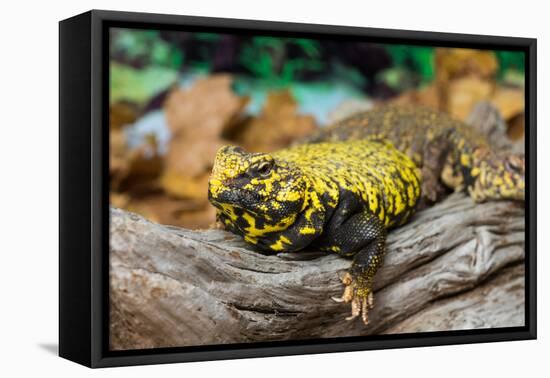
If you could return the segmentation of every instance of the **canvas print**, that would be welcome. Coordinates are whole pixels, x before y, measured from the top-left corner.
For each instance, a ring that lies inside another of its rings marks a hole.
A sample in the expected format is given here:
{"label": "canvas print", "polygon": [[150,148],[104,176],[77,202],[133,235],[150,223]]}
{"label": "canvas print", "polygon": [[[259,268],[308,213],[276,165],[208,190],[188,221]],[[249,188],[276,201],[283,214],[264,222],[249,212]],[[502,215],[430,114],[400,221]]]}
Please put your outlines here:
{"label": "canvas print", "polygon": [[386,43],[355,38],[309,38],[262,34],[116,28],[109,29],[109,178],[110,226],[109,273],[109,347],[113,351],[171,347],[191,347],[348,338],[516,327],[525,326],[525,59],[524,52]]}

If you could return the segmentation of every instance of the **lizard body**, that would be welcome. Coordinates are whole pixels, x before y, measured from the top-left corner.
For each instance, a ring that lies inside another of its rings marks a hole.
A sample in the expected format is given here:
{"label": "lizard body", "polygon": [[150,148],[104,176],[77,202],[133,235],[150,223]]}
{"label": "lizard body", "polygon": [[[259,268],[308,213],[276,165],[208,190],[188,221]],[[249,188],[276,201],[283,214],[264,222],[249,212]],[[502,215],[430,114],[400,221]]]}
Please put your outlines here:
{"label": "lizard body", "polygon": [[248,153],[239,147],[227,146],[218,150],[209,184],[209,200],[217,209],[217,217],[227,230],[240,235],[249,243],[262,250],[275,253],[298,251],[308,247],[334,252],[353,259],[352,265],[342,280],[345,286],[344,294],[337,300],[351,303],[352,313],[349,319],[362,315],[363,322],[368,323],[368,311],[373,305],[372,287],[375,274],[382,263],[386,248],[386,230],[405,223],[415,211],[421,198],[434,202],[441,193],[441,182],[456,190],[466,190],[475,201],[507,198],[524,199],[524,159],[513,155],[503,156],[496,153],[484,138],[466,125],[441,113],[421,108],[390,106],[359,114],[321,130],[300,144],[271,153]]}
{"label": "lizard body", "polygon": [[368,323],[368,308],[373,304],[372,287],[375,274],[382,263],[386,248],[386,229],[405,223],[413,213],[420,194],[420,177],[418,169],[411,159],[398,151],[389,142],[374,140],[358,140],[347,142],[331,142],[300,145],[269,154],[261,153],[248,153],[238,147],[227,146],[218,151],[209,185],[209,199],[218,210],[218,220],[229,230],[242,236],[249,243],[265,251],[278,252],[296,251],[309,247],[334,252],[354,259],[352,265],[343,280],[347,287],[341,300],[352,303],[352,318],[362,314],[363,322]]}
{"label": "lizard body", "polygon": [[392,141],[396,148],[409,156],[422,171],[422,195],[431,204],[439,199],[444,190],[441,184],[453,189],[466,191],[474,200],[480,202],[485,200],[504,199],[524,200],[525,191],[525,166],[524,157],[520,155],[499,153],[490,145],[485,136],[463,122],[454,119],[444,113],[421,107],[389,105],[358,113],[322,129],[306,139],[303,143],[343,140],[347,141],[368,138],[383,138]]}

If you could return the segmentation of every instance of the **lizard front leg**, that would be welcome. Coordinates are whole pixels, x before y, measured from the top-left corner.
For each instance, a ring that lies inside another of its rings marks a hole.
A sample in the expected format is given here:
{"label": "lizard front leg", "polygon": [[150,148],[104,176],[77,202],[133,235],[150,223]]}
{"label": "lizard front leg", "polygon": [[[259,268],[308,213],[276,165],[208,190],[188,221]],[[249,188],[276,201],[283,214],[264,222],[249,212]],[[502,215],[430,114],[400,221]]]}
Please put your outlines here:
{"label": "lizard front leg", "polygon": [[338,298],[332,298],[339,302],[351,303],[352,313],[346,320],[351,320],[361,315],[363,321],[366,325],[369,323],[368,314],[368,310],[374,307],[373,285],[375,275],[382,263],[385,252],[385,248],[386,238],[385,234],[380,234],[355,255],[352,265],[348,272],[342,277],[342,281],[346,287],[342,296]]}
{"label": "lizard front leg", "polygon": [[363,209],[361,212],[353,214],[341,223],[341,227],[334,227],[330,236],[331,245],[327,248],[345,256],[354,255],[352,266],[341,280],[346,287],[343,294],[340,298],[332,298],[340,302],[351,303],[352,313],[346,320],[354,319],[361,314],[364,323],[368,325],[368,310],[373,307],[373,285],[375,274],[382,263],[386,248],[386,230],[381,221],[374,215]]}

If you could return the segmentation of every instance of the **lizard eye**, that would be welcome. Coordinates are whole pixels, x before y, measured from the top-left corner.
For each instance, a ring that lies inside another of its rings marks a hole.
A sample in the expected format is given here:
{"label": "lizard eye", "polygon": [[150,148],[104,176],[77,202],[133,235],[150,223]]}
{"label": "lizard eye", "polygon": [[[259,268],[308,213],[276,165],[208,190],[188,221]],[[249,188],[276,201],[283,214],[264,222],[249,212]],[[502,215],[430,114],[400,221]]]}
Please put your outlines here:
{"label": "lizard eye", "polygon": [[273,166],[272,162],[262,162],[258,164],[253,168],[253,171],[261,176],[266,176],[271,172],[272,164]]}

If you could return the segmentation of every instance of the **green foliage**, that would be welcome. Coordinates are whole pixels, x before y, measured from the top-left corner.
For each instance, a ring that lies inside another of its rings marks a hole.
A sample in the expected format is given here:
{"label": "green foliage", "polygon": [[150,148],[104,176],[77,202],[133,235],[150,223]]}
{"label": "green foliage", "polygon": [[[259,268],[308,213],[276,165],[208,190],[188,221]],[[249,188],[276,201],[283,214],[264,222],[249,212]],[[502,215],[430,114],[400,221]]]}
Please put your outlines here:
{"label": "green foliage", "polygon": [[523,52],[507,51],[495,51],[495,53],[499,62],[498,78],[504,78],[508,71],[516,71],[521,73],[525,73],[525,55]]}
{"label": "green foliage", "polygon": [[110,66],[110,103],[121,101],[129,101],[139,105],[143,105],[153,97],[173,84],[177,81],[178,74],[176,70],[164,67],[152,66],[142,69],[135,69],[131,67],[117,63],[111,61]]}
{"label": "green foliage", "polygon": [[221,35],[216,33],[197,32],[191,35],[192,40],[200,42],[198,49],[198,57],[194,56],[191,60],[189,56],[185,64],[194,72],[198,74],[208,74],[212,69],[212,64],[213,52],[217,43],[221,40]]}
{"label": "green foliage", "polygon": [[[362,74],[360,68],[346,63],[337,56],[326,57],[325,46],[322,41],[303,38],[285,38],[265,36],[258,36],[244,39],[238,47],[241,51],[237,62],[232,63],[238,70],[243,68],[249,72],[247,79],[254,80],[260,84],[275,88],[291,87],[304,81],[308,74],[326,73],[325,83],[345,83],[360,88],[364,87],[370,79]],[[111,57],[118,62],[147,70],[152,67],[161,67],[170,70],[181,70],[184,63],[194,73],[208,74],[212,69],[213,56],[219,43],[224,43],[222,35],[215,33],[193,33],[189,35],[193,48],[187,53],[179,47],[161,38],[160,31],[116,28],[111,31],[111,42],[110,47]],[[391,60],[390,65],[377,74],[376,79],[398,92],[424,85],[432,81],[435,75],[434,47],[389,44],[382,45]],[[495,51],[499,64],[498,80],[520,82],[525,70],[525,58],[523,52],[506,51]]]}
{"label": "green foliage", "polygon": [[[321,52],[321,47],[318,41],[307,39],[288,38],[262,37],[252,37],[251,40],[243,45],[240,60],[241,64],[253,75],[260,80],[270,83],[274,86],[285,86],[297,80],[302,73],[306,71],[321,71],[324,67],[325,63],[320,60]],[[296,58],[288,58],[288,52],[291,47],[296,47],[300,52]]]}
{"label": "green foliage", "polygon": [[115,56],[122,57],[124,61],[137,63],[142,66],[153,65],[178,69],[182,66],[184,56],[182,51],[169,43],[161,39],[158,31],[115,28],[111,30],[111,37],[110,50],[111,56]]}
{"label": "green foliage", "polygon": [[[379,79],[385,82],[391,87],[397,90],[401,90],[416,86],[415,81],[421,85],[428,83],[434,79],[435,69],[435,64],[434,59],[435,49],[431,47],[412,46],[404,45],[383,45],[392,59],[392,68],[386,70],[379,75]],[[495,51],[499,66],[498,79],[503,80],[516,77],[518,73],[522,75],[525,70],[525,61],[523,52],[504,51]]]}
{"label": "green foliage", "polygon": [[349,65],[345,65],[339,62],[333,62],[332,67],[331,65],[333,79],[343,83],[346,83],[354,86],[358,88],[362,87],[367,84],[369,80],[355,67]]}
{"label": "green foliage", "polygon": [[220,39],[220,35],[216,33],[215,33],[196,32],[198,33],[194,33],[194,38],[197,40],[205,42],[214,43],[219,41]]}
{"label": "green foliage", "polygon": [[427,47],[404,45],[389,45],[385,45],[386,50],[392,59],[393,65],[396,68],[405,69],[418,76],[422,85],[433,80],[435,71],[434,54],[434,47]]}

